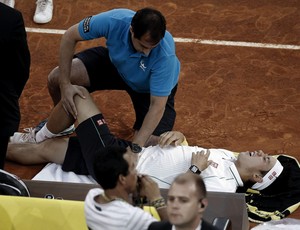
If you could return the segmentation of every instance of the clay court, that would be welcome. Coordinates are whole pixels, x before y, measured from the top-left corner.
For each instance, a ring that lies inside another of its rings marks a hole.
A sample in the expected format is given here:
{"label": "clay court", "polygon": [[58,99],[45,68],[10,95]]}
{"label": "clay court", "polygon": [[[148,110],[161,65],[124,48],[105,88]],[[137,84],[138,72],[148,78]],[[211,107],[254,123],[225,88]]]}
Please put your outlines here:
{"label": "clay court", "polygon": [[[167,28],[175,38],[178,56],[181,62],[181,72],[176,100],[177,118],[175,128],[185,134],[190,145],[221,148],[237,151],[262,150],[271,154],[284,153],[300,159],[300,1],[283,1],[275,0],[271,1],[195,0],[186,1],[182,0],[165,1],[151,0],[136,1],[110,0],[54,0],[54,12],[52,21],[44,25],[36,25],[32,19],[35,8],[35,0],[16,0],[15,8],[22,12],[27,30],[31,57],[31,74],[20,101],[22,117],[20,129],[34,126],[47,117],[52,109],[52,104],[47,88],[47,77],[50,71],[58,65],[58,53],[61,36],[66,29],[85,17],[114,8],[130,8],[134,10],[148,6],[152,6],[163,12],[167,20]],[[115,91],[95,92],[93,96],[107,120],[112,131],[121,137],[128,138],[132,137],[133,111],[129,97],[122,92]],[[5,169],[25,179],[31,179],[44,165],[23,166],[7,161]],[[77,48],[79,50],[98,44],[104,44],[104,40],[89,42],[81,42]],[[299,209],[289,217],[300,218]]]}

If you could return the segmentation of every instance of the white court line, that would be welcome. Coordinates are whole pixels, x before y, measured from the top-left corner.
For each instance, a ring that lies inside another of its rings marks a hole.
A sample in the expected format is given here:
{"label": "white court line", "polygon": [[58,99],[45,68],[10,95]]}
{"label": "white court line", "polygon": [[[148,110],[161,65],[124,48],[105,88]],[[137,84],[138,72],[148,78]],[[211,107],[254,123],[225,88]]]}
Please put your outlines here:
{"label": "white court line", "polygon": [[[300,50],[300,46],[298,45],[289,45],[281,44],[261,43],[252,42],[232,41],[212,40],[199,39],[183,38],[178,38],[174,37],[175,42],[184,43],[195,43],[211,45],[233,46],[245,47],[260,48],[262,48],[281,49],[294,50]],[[49,29],[35,28],[30,28],[26,27],[26,31],[28,32],[37,33],[58,34],[64,34],[66,30]]]}
{"label": "white court line", "polygon": [[25,28],[27,32],[38,33],[56,34],[64,34],[66,30],[49,29],[35,28],[31,28],[27,27]]}
{"label": "white court line", "polygon": [[196,43],[212,45],[234,46],[246,47],[263,48],[279,49],[283,49],[300,50],[300,46],[298,45],[287,45],[281,44],[261,43],[250,42],[232,41],[212,40],[196,39],[176,38],[174,38],[175,42],[181,42]]}

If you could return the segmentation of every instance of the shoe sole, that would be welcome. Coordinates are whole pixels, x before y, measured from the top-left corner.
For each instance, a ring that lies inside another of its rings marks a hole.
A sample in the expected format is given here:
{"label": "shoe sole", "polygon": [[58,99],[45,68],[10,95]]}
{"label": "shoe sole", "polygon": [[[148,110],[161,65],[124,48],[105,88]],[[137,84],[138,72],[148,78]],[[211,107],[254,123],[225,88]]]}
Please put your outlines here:
{"label": "shoe sole", "polygon": [[69,135],[73,133],[74,133],[75,129],[74,125],[71,125],[71,126],[58,134],[56,134],[56,137],[64,136]]}

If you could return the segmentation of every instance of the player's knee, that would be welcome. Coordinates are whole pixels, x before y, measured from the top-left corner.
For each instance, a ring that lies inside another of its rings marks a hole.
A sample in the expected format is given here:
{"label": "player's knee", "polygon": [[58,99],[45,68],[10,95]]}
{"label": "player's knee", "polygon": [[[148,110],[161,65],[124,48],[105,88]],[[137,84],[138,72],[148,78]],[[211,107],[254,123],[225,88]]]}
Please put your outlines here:
{"label": "player's knee", "polygon": [[74,100],[76,104],[80,103],[82,101],[86,101],[84,102],[90,101],[91,97],[89,92],[86,88],[81,86],[77,86],[80,91],[82,95],[77,94],[74,96]]}

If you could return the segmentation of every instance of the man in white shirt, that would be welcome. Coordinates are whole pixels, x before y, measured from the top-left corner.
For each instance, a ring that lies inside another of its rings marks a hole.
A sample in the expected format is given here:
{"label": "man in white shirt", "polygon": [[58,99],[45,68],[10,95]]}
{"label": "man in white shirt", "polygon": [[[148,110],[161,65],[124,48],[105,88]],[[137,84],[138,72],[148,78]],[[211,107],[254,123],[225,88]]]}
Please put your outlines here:
{"label": "man in white shirt", "polygon": [[[126,230],[146,230],[151,223],[157,221],[151,214],[138,207],[132,206],[132,199],[131,195],[136,191],[138,176],[136,169],[136,158],[130,150],[119,146],[110,146],[99,151],[101,154],[97,155],[94,164],[95,178],[104,190],[99,188],[91,189],[88,193],[85,200],[85,215],[87,224],[89,228],[95,230],[99,229],[116,230],[122,229]],[[166,206],[156,183],[147,176],[139,176],[141,191],[154,206],[162,218],[166,219]],[[160,200],[159,204],[155,201]]]}

